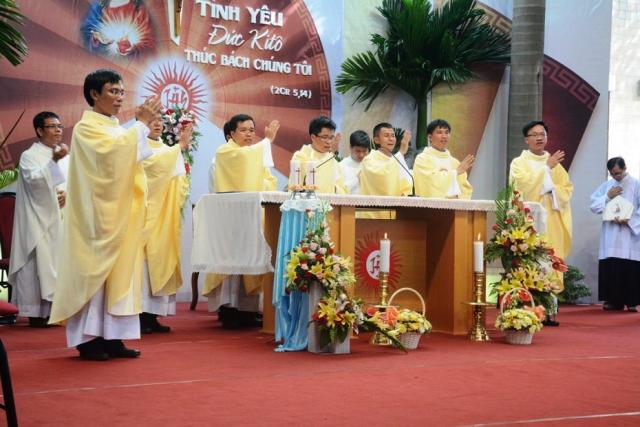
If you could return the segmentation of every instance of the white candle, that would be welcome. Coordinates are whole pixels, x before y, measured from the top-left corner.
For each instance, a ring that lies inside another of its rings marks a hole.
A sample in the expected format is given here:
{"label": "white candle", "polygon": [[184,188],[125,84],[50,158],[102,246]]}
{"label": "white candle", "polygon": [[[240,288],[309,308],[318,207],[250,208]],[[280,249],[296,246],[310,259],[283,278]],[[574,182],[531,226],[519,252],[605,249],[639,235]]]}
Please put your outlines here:
{"label": "white candle", "polygon": [[301,185],[301,173],[300,162],[296,160],[292,160],[290,163],[290,185],[293,187],[297,187]]}
{"label": "white candle", "polygon": [[385,232],[384,238],[380,242],[380,272],[389,273],[390,269],[390,248],[391,244],[389,239],[387,238],[387,234]]}
{"label": "white candle", "polygon": [[314,188],[316,185],[316,168],[317,164],[315,161],[311,161],[307,163],[306,174],[306,178],[305,183],[307,188]]}
{"label": "white candle", "polygon": [[474,273],[482,273],[484,270],[484,242],[480,240],[480,233],[477,240],[473,242],[473,253]]}

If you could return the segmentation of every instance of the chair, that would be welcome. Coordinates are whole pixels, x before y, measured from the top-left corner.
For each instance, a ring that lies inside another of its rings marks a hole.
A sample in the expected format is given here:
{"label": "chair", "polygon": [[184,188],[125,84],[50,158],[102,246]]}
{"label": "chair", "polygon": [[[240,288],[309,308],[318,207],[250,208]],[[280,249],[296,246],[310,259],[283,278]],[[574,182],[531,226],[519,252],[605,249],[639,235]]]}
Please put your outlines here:
{"label": "chair", "polygon": [[9,192],[4,193],[0,193],[0,250],[2,258],[0,260],[0,287],[4,288],[8,290],[8,300],[11,301],[12,292],[12,288],[8,281],[11,248],[11,244],[13,227],[15,207],[15,193]]}
{"label": "chair", "polygon": [[1,338],[0,340],[0,376],[2,387],[2,392],[4,399],[4,403],[0,404],[0,408],[6,411],[7,426],[12,427],[18,427],[17,417],[9,367],[7,354]]}

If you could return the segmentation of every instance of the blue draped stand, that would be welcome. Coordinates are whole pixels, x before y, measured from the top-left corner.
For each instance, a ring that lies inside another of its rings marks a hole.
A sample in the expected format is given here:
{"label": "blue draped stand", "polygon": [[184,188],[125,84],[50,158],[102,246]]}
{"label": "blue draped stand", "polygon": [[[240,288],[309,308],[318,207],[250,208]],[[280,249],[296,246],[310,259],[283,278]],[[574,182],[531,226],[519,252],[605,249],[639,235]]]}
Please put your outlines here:
{"label": "blue draped stand", "polygon": [[[301,351],[306,349],[308,344],[308,324],[310,317],[307,293],[296,291],[286,293],[286,267],[290,258],[290,253],[302,240],[307,230],[309,220],[306,210],[317,212],[330,209],[327,203],[317,199],[292,199],[284,202],[281,206],[282,215],[279,231],[274,278],[272,303],[275,309],[275,340],[284,342],[275,349],[276,352],[295,351]],[[317,221],[321,215],[314,215],[310,221]],[[312,222],[310,225],[315,228],[316,224]]]}

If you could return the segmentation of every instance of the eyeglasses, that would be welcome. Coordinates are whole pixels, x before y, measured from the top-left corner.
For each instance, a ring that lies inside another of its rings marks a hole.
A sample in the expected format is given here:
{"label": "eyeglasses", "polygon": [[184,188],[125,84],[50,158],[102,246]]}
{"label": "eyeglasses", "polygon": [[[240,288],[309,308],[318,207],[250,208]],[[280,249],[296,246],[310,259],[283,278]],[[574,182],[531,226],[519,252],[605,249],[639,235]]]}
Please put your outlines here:
{"label": "eyeglasses", "polygon": [[318,137],[319,138],[324,141],[332,141],[335,139],[335,135],[319,135],[315,134],[314,136]]}
{"label": "eyeglasses", "polygon": [[108,90],[109,93],[115,96],[119,96],[117,95],[124,96],[125,94],[125,90],[123,89],[113,88]]}
{"label": "eyeglasses", "polygon": [[541,132],[539,133],[532,133],[525,136],[529,137],[533,137],[535,138],[539,137],[543,137],[543,138],[547,136],[546,132]]}
{"label": "eyeglasses", "polygon": [[255,133],[255,128],[247,128],[239,127],[241,128],[237,128],[236,132],[243,133]]}
{"label": "eyeglasses", "polygon": [[48,129],[52,129],[56,128],[60,130],[62,130],[64,129],[64,125],[60,124],[51,124],[49,125],[45,125],[42,127]]}

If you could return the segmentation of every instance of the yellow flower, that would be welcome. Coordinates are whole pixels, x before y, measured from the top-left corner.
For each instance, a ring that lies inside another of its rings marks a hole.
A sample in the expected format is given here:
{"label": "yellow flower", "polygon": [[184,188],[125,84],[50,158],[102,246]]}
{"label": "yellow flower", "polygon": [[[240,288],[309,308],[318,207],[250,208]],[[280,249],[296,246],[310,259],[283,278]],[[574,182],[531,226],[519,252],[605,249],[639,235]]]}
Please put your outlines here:
{"label": "yellow flower", "polygon": [[317,276],[321,273],[323,273],[323,268],[321,264],[319,263],[317,263],[313,265],[310,270],[311,273]]}

